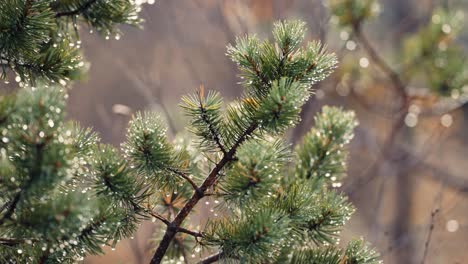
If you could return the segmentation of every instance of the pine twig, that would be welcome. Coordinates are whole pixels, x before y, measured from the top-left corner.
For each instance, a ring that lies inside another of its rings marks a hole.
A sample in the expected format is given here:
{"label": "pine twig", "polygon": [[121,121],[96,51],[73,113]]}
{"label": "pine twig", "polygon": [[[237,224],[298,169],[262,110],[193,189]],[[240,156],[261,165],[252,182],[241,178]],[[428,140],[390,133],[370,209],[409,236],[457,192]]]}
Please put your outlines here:
{"label": "pine twig", "polygon": [[[190,235],[196,238],[203,237],[203,234],[199,232],[193,231],[182,227],[178,227],[177,230],[177,232],[185,233]],[[172,224],[171,223],[169,220],[162,216],[154,212],[148,210],[148,212],[149,214],[168,226]]]}
{"label": "pine twig", "polygon": [[159,220],[165,224],[168,225],[170,225],[170,221],[164,217],[150,210],[147,210],[150,215]]}
{"label": "pine twig", "polygon": [[223,253],[221,252],[219,253],[217,253],[208,257],[204,259],[197,263],[200,264],[209,264],[217,261],[220,260],[221,257]]}
{"label": "pine twig", "polygon": [[197,189],[199,189],[197,185],[188,175],[181,171],[171,168],[168,169],[168,170],[176,174],[186,180],[193,188],[196,192],[200,191]]}
{"label": "pine twig", "polygon": [[193,231],[182,227],[178,227],[177,231],[183,233],[190,235],[196,238],[203,237],[203,234],[199,232]]}

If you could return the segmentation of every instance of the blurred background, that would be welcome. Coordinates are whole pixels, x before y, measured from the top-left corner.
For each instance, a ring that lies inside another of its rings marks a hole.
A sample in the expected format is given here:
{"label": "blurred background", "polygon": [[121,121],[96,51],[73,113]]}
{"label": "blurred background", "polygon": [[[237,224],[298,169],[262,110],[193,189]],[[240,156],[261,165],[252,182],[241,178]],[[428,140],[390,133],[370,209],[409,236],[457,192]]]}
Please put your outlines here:
{"label": "blurred background", "polygon": [[[159,111],[167,118],[171,136],[186,129],[185,119],[177,105],[181,96],[193,92],[202,84],[208,89],[219,90],[229,101],[242,93],[235,65],[225,56],[226,44],[234,42],[236,36],[251,33],[268,38],[274,20],[299,18],[308,24],[307,40],[319,39],[340,57],[340,66],[332,77],[316,86],[316,95],[304,106],[301,125],[288,133],[289,142],[295,143],[313,126],[313,116],[324,104],[337,105],[356,111],[360,123],[350,149],[348,176],[340,189],[348,194],[357,211],[343,233],[343,240],[362,236],[380,251],[385,263],[447,263],[467,263],[468,255],[468,147],[468,107],[463,91],[442,98],[425,92],[424,76],[409,82],[406,88],[412,95],[411,102],[403,115],[394,112],[398,99],[391,81],[347,30],[338,28],[324,1],[316,0],[207,0],[185,1],[157,0],[154,5],[146,5],[143,10],[144,30],[124,28],[124,36],[107,39],[83,31],[84,54],[91,66],[87,79],[75,84],[69,100],[69,117],[75,119],[99,132],[105,142],[119,145],[124,139],[126,125],[132,113],[139,110],[150,109]],[[460,12],[468,10],[468,1],[410,0],[379,0],[379,15],[366,23],[363,29],[369,41],[382,59],[392,68],[398,67],[404,58],[399,54],[407,38],[435,19],[431,14],[438,5]],[[109,250],[105,256],[87,258],[86,263],[147,263],[155,247],[148,243],[154,229],[161,228],[158,223],[143,223],[133,239],[119,243],[115,251]],[[462,28],[457,43],[466,50],[468,42],[468,31]]]}

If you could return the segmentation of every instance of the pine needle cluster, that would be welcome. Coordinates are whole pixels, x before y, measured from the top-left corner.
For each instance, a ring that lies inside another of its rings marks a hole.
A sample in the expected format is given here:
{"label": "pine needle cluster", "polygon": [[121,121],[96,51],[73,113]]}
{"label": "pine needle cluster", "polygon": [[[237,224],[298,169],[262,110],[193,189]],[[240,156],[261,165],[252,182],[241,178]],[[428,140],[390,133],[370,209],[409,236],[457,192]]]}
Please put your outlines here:
{"label": "pine needle cluster", "polygon": [[0,2],[0,64],[1,68],[0,79],[6,79],[9,70],[16,74],[16,81],[26,84],[34,83],[38,79],[48,82],[55,82],[64,84],[79,77],[85,64],[80,53],[81,42],[78,33],[80,24],[88,25],[90,29],[107,36],[114,35],[119,38],[120,32],[116,26],[125,24],[126,25],[138,26],[142,21],[138,16],[141,6],[132,0],[58,0],[54,1],[48,0],[5,0]]}

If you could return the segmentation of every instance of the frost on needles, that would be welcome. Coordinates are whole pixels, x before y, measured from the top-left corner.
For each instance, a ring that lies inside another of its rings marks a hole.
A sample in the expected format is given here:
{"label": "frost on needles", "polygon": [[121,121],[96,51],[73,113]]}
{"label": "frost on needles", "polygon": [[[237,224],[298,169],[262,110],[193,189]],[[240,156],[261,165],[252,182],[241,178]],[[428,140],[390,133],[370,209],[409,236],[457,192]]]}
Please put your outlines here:
{"label": "frost on needles", "polygon": [[[190,119],[189,134],[178,135],[173,141],[167,138],[164,120],[154,112],[135,113],[127,129],[127,138],[120,150],[100,143],[97,135],[75,123],[64,121],[65,89],[40,84],[34,88],[22,88],[16,94],[2,96],[0,104],[0,189],[3,195],[0,199],[0,261],[10,263],[75,263],[88,255],[102,253],[101,245],[114,246],[120,240],[131,236],[141,221],[148,219],[161,222],[161,228],[155,235],[155,250],[150,263],[194,262],[200,257],[200,263],[269,263],[366,264],[379,263],[378,254],[360,239],[340,247],[339,233],[355,210],[346,197],[336,190],[346,171],[347,145],[353,137],[353,130],[357,124],[354,113],[333,107],[324,107],[316,117],[315,126],[295,148],[283,139],[284,133],[300,121],[299,114],[303,105],[313,93],[312,85],[326,78],[335,69],[336,57],[317,41],[303,45],[305,23],[298,21],[276,22],[273,29],[273,42],[260,40],[255,36],[239,37],[234,45],[228,47],[228,56],[239,66],[244,94],[233,102],[225,103],[219,93],[201,88],[195,94],[182,97],[181,107]],[[199,217],[197,204],[207,202],[215,205],[214,212],[210,213],[205,226],[194,228],[193,217]]]}

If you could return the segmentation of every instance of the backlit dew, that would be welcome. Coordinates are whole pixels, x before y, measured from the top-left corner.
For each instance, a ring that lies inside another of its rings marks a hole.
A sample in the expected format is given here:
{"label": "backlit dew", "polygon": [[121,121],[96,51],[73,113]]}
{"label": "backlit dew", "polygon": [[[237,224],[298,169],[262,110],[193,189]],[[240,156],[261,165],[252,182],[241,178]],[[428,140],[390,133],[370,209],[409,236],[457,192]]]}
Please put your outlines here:
{"label": "backlit dew", "polygon": [[369,65],[369,61],[366,57],[362,57],[359,61],[359,65],[363,68],[367,68]]}
{"label": "backlit dew", "polygon": [[418,118],[417,114],[413,113],[408,113],[405,118],[404,123],[405,121],[406,126],[410,127],[414,127],[416,126],[418,122]]}
{"label": "backlit dew", "polygon": [[325,95],[325,92],[323,90],[319,89],[316,91],[316,95],[315,95],[318,100],[324,99]]}
{"label": "backlit dew", "polygon": [[20,249],[18,249],[17,252],[18,254],[22,254],[24,252]]}
{"label": "backlit dew", "polygon": [[419,106],[415,104],[411,104],[408,110],[408,111],[417,115],[420,114],[421,110]]}
{"label": "backlit dew", "polygon": [[447,34],[449,34],[451,31],[451,26],[447,24],[444,24],[442,27],[442,31]]}
{"label": "backlit dew", "polygon": [[346,48],[351,51],[355,50],[357,46],[356,42],[355,42],[351,40],[350,40],[346,42]]}
{"label": "backlit dew", "polygon": [[115,35],[115,40],[120,40],[121,36],[118,34]]}
{"label": "backlit dew", "polygon": [[20,76],[16,76],[15,79],[15,81],[19,83],[20,81],[21,83],[21,79],[22,80]]}
{"label": "backlit dew", "polygon": [[340,38],[343,40],[348,40],[349,38],[349,33],[346,31],[341,31],[340,34]]}
{"label": "backlit dew", "polygon": [[453,120],[452,115],[448,114],[444,114],[441,118],[440,120],[442,125],[443,126],[448,128],[449,127],[453,124]]}
{"label": "backlit dew", "polygon": [[450,232],[456,232],[459,228],[459,224],[457,220],[452,219],[452,220],[447,221],[446,226],[447,231]]}

